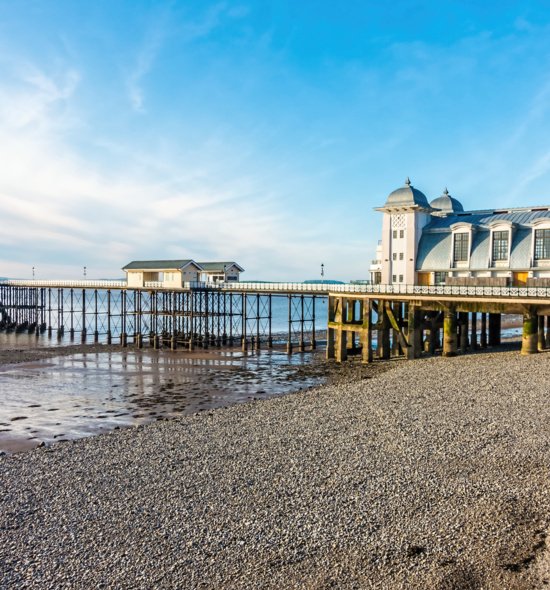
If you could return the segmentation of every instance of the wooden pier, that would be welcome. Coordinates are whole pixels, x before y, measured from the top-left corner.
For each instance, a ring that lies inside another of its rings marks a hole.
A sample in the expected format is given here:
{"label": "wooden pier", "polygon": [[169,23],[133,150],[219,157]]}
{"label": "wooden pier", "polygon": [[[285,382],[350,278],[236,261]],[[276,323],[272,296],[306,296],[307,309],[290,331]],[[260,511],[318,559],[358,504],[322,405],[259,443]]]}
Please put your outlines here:
{"label": "wooden pier", "polygon": [[331,293],[329,297],[327,347],[327,358],[342,362],[351,354],[360,354],[363,363],[369,363],[376,359],[388,359],[394,356],[403,356],[409,359],[419,358],[423,354],[433,354],[439,350],[443,356],[449,357],[472,350],[496,346],[501,343],[502,315],[519,315],[523,316],[522,354],[532,354],[550,347],[550,290],[546,288],[476,287],[429,287],[403,286],[399,288],[371,288],[365,293]]}

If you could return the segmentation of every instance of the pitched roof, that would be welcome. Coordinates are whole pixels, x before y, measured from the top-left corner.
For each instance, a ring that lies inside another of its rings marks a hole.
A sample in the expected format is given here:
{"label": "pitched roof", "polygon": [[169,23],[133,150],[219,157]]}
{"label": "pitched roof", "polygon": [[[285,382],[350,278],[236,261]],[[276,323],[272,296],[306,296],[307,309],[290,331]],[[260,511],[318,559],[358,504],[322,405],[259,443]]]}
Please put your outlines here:
{"label": "pitched roof", "polygon": [[167,260],[133,261],[124,266],[122,270],[180,270],[189,265],[189,264],[193,264],[200,269],[202,269],[200,264],[190,259],[184,260]]}
{"label": "pitched roof", "polygon": [[198,262],[199,266],[204,270],[208,272],[224,272],[227,267],[235,266],[241,273],[245,270],[239,265],[233,261],[219,261],[217,262]]}

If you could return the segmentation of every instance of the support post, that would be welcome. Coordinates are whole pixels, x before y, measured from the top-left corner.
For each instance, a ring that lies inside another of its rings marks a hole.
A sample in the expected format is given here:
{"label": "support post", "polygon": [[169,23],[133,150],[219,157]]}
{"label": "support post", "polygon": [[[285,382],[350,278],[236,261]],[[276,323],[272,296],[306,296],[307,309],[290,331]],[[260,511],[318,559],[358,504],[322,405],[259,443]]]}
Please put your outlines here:
{"label": "support post", "polygon": [[484,311],[482,314],[481,312],[481,326],[480,345],[482,349],[487,348],[487,315]]}
{"label": "support post", "polygon": [[292,295],[288,294],[288,332],[287,351],[288,355],[292,353]]}
{"label": "support post", "polygon": [[272,327],[272,295],[273,294],[269,293],[268,298],[268,341],[267,345],[269,349],[273,348]]}
{"label": "support post", "polygon": [[545,320],[544,316],[540,315],[539,317],[538,315],[538,339],[537,346],[539,351],[541,351],[545,349],[545,334],[544,330],[545,326]]}
{"label": "support post", "polygon": [[538,335],[538,321],[536,312],[529,308],[523,315],[523,330],[521,354],[526,355],[538,352],[537,345]]}
{"label": "support post", "polygon": [[500,345],[501,341],[501,314],[495,313],[489,313],[489,346],[495,346]]}
{"label": "support post", "polygon": [[378,337],[379,357],[384,360],[390,359],[390,332],[389,334],[390,324],[386,310],[387,302],[379,299],[378,308]]}
{"label": "support post", "polygon": [[448,357],[456,356],[457,350],[457,314],[454,307],[450,307],[445,310],[444,315],[444,331],[443,352],[443,356]]}
{"label": "support post", "polygon": [[460,330],[460,350],[463,354],[467,352],[468,344],[468,313],[464,312],[459,313],[460,322],[459,320]]}
{"label": "support post", "polygon": [[362,300],[362,329],[361,334],[362,356],[362,363],[373,363],[372,336],[372,303],[371,299]]}
{"label": "support post", "polygon": [[311,320],[312,326],[311,347],[311,351],[316,349],[316,297],[314,294],[312,297],[312,316]]}
{"label": "support post", "polygon": [[[335,358],[335,329],[328,327],[327,330],[327,339],[326,358],[331,359]],[[335,321],[335,317],[336,297],[329,295],[328,300],[328,326],[330,323]]]}
{"label": "support post", "polygon": [[478,348],[477,325],[477,314],[478,313],[474,312],[471,315],[471,346],[472,350],[476,350]]}
{"label": "support post", "polygon": [[335,356],[338,363],[347,360],[347,331],[343,327],[344,320],[347,316],[347,299],[343,297],[338,297],[337,299],[335,311],[335,322],[338,323],[338,327],[336,331]]}
{"label": "support post", "polygon": [[247,351],[247,298],[246,293],[242,293],[242,326],[241,337],[242,351],[245,352]]}
{"label": "support post", "polygon": [[86,342],[87,333],[86,322],[86,290],[82,288],[82,325],[81,338],[81,342],[84,343]]}
{"label": "support post", "polygon": [[300,299],[300,331],[299,352],[305,352],[304,327],[304,322],[305,324],[304,315],[304,296],[305,295],[301,294]]}
{"label": "support post", "polygon": [[406,350],[406,358],[410,360],[420,357],[422,346],[422,336],[421,315],[417,306],[410,303],[408,309],[408,346]]}

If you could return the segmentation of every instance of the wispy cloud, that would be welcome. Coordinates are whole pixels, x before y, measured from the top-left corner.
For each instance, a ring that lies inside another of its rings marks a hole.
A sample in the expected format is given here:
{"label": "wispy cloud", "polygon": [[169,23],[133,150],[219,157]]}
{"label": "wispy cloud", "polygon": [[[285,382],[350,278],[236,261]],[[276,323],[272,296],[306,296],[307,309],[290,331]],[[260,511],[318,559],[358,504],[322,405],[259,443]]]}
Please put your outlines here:
{"label": "wispy cloud", "polygon": [[0,89],[0,119],[5,127],[10,127],[14,129],[30,126],[37,128],[42,128],[50,124],[52,118],[55,114],[51,109],[61,105],[71,98],[78,86],[80,79],[79,72],[71,68],[64,71],[61,75],[53,76],[47,74],[42,70],[27,62],[10,63],[10,69],[14,72],[16,79],[16,84],[4,84]]}
{"label": "wispy cloud", "polygon": [[156,25],[149,31],[144,43],[140,49],[134,66],[128,75],[126,82],[129,100],[134,111],[141,113],[145,112],[144,100],[144,92],[142,84],[144,79],[151,69],[161,48],[164,37],[164,33],[161,27]]}
{"label": "wispy cloud", "polygon": [[217,29],[222,23],[224,18],[233,19],[241,19],[247,16],[248,10],[245,5],[230,6],[225,2],[220,2],[208,7],[201,15],[194,17],[185,17],[180,25],[176,26],[171,23],[174,16],[174,10],[171,5],[164,8],[152,17],[152,21],[145,33],[144,40],[138,51],[133,65],[126,77],[126,84],[129,100],[134,111],[138,113],[146,113],[144,84],[147,76],[151,71],[160,54],[167,39],[172,36],[177,37],[181,43],[190,43],[209,35]]}

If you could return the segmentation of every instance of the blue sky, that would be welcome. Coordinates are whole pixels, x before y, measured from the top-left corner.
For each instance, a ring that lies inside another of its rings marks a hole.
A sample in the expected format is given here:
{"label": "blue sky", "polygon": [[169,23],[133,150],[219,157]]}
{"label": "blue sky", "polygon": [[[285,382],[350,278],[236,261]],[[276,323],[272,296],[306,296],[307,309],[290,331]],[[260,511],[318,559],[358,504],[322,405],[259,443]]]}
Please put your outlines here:
{"label": "blue sky", "polygon": [[366,278],[380,229],[380,214],[373,211],[407,177],[432,200],[446,187],[468,209],[550,204],[550,6],[547,1],[481,2],[468,0],[427,2],[323,1],[126,1],[0,0],[0,198],[3,221],[0,236],[0,276],[30,277],[33,265],[38,278],[78,278],[86,264],[89,278],[121,276],[120,268],[132,259],[180,258],[237,260],[246,270],[243,279],[303,280],[318,277],[323,261],[328,279]]}

